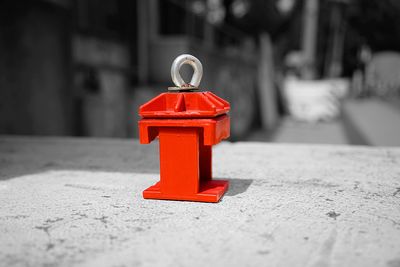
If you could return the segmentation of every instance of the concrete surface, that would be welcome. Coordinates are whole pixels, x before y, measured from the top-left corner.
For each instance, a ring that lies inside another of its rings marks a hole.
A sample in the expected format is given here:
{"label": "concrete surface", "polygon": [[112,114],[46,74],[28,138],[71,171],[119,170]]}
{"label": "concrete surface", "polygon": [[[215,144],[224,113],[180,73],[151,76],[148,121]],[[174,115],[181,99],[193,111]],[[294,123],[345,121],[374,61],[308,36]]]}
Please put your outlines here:
{"label": "concrete surface", "polygon": [[135,140],[108,140],[49,138],[0,137],[0,266],[385,266],[392,267],[400,265],[400,148],[381,148],[317,145],[298,145],[255,143],[222,143],[214,149],[214,177],[229,178],[232,186],[226,196],[218,204],[147,200],[142,199],[140,192],[158,180],[157,145],[140,146]]}

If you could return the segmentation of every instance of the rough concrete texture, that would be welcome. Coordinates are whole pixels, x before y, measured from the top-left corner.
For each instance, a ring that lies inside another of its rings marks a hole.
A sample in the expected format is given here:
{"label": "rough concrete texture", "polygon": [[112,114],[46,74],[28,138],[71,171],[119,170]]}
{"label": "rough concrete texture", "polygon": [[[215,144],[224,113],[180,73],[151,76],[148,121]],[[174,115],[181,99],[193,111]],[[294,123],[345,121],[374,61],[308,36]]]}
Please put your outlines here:
{"label": "rough concrete texture", "polygon": [[21,138],[1,137],[0,142],[0,266],[268,266],[400,266],[400,148],[376,148],[339,146],[267,144],[263,143],[222,143],[214,149],[214,178],[230,178],[231,188],[221,202],[216,204],[170,201],[145,200],[140,196],[143,190],[158,180],[157,145],[140,146],[137,141],[46,138]]}

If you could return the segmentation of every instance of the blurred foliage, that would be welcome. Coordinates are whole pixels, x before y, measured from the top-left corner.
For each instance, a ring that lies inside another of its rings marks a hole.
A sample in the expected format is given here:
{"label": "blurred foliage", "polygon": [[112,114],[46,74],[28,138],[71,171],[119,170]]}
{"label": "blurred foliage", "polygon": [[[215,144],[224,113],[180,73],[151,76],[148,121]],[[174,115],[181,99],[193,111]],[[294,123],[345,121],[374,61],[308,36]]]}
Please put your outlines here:
{"label": "blurred foliage", "polygon": [[348,24],[352,32],[358,34],[364,42],[370,46],[374,51],[389,50],[400,51],[400,1],[396,0],[351,0],[349,4],[347,12]]}
{"label": "blurred foliage", "polygon": [[292,23],[294,18],[301,12],[302,0],[296,0],[290,8],[284,12],[284,11],[279,8],[281,0],[267,0],[269,1],[261,0],[226,0],[226,5],[231,7],[230,10],[234,7],[236,2],[245,2],[243,3],[247,8],[246,13],[239,17],[234,15],[233,12],[228,12],[227,18],[230,23],[248,33],[255,34],[255,35],[261,32],[268,32],[273,40],[286,33]]}

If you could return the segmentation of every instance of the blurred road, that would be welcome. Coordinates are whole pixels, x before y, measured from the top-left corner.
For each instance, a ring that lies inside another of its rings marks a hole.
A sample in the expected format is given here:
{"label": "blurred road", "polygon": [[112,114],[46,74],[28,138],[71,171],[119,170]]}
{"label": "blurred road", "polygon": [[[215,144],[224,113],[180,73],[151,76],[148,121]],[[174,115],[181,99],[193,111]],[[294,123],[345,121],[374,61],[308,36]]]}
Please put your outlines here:
{"label": "blurred road", "polygon": [[329,122],[307,123],[294,120],[289,117],[284,117],[274,133],[267,133],[263,131],[259,131],[252,134],[248,137],[247,141],[261,141],[279,143],[304,143],[315,144],[349,144],[342,122],[339,119]]}

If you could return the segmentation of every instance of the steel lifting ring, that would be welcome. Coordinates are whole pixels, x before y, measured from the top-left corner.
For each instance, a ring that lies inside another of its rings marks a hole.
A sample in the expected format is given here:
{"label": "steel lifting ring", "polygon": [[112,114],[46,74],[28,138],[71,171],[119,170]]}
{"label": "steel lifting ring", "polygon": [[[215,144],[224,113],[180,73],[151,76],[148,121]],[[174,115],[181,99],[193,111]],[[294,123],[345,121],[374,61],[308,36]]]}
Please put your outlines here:
{"label": "steel lifting ring", "polygon": [[[188,54],[184,54],[177,57],[173,62],[171,68],[171,75],[173,83],[178,87],[174,88],[174,87],[168,89],[172,90],[197,89],[200,83],[203,74],[203,70],[201,62],[195,57]],[[192,66],[194,72],[191,80],[189,84],[185,82],[182,78],[180,74],[180,69],[184,64],[188,64]]]}

